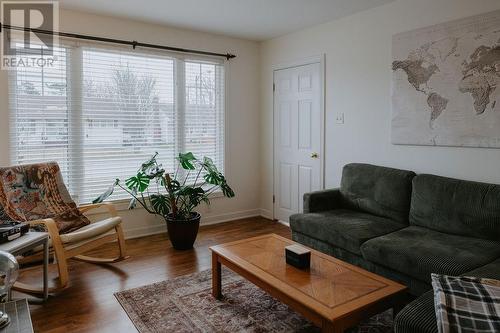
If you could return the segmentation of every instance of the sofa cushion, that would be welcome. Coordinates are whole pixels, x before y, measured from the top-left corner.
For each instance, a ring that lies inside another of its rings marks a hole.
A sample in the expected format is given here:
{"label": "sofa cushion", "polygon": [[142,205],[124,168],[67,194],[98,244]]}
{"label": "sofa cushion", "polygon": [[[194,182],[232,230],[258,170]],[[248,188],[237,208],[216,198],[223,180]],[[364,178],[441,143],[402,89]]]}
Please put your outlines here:
{"label": "sofa cushion", "polygon": [[495,279],[500,280],[500,258],[490,263],[463,274],[463,276],[467,276],[484,278]]}
{"label": "sofa cushion", "polygon": [[343,172],[341,184],[341,191],[345,208],[355,210],[361,211],[392,219],[401,223],[408,224],[408,220],[410,203],[412,180],[415,175],[415,172],[365,164],[354,163],[348,164],[343,168]]}
{"label": "sofa cushion", "polygon": [[500,256],[500,241],[487,240],[447,234],[416,226],[411,226],[395,232],[369,240],[361,246],[361,251],[365,259],[408,275],[425,282],[430,283],[432,273],[451,275],[459,275],[491,262]]}
{"label": "sofa cushion", "polygon": [[432,289],[416,299],[401,310],[394,319],[394,333],[438,333],[438,329],[434,305],[434,295]]}
{"label": "sofa cushion", "polygon": [[292,230],[335,246],[360,255],[360,245],[369,239],[386,234],[405,227],[405,226],[389,219],[368,214],[344,209],[335,210],[304,214],[295,214],[290,217],[290,225]]}
{"label": "sofa cushion", "polygon": [[410,224],[420,226],[447,233],[472,237],[495,240],[500,239],[500,185],[472,182],[430,175],[419,175],[413,179],[413,186],[410,216]]}

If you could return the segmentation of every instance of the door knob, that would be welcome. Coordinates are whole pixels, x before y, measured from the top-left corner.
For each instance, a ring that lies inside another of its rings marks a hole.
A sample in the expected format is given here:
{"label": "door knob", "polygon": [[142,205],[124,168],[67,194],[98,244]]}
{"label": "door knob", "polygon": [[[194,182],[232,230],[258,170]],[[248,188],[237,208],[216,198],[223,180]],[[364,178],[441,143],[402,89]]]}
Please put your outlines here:
{"label": "door knob", "polygon": [[319,158],[319,154],[317,152],[313,152],[311,155],[311,158]]}

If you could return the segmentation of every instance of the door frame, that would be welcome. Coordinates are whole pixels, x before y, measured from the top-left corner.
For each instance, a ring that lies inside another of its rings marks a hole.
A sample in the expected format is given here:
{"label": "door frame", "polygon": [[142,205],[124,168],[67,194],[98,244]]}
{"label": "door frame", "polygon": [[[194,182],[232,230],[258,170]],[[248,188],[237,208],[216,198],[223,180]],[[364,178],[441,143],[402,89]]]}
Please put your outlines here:
{"label": "door frame", "polygon": [[320,67],[320,117],[321,121],[320,128],[320,147],[319,151],[320,155],[320,189],[325,189],[325,122],[326,118],[325,105],[325,74],[326,70],[325,63],[325,53],[296,60],[294,60],[272,65],[273,79],[273,87],[272,100],[273,106],[272,119],[272,162],[272,173],[273,193],[272,216],[273,220],[276,220],[276,179],[276,156],[275,145],[277,141],[275,128],[276,122],[275,97],[275,93],[274,88],[276,71],[319,63]]}

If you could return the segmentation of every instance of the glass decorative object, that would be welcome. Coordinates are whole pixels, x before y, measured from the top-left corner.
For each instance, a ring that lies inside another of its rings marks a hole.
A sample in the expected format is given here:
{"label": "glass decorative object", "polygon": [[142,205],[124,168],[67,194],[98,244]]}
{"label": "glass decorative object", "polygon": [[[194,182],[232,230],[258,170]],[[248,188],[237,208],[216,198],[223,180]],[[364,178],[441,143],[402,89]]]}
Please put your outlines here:
{"label": "glass decorative object", "polygon": [[[4,251],[0,251],[0,295],[1,299],[8,300],[9,298],[11,288],[17,279],[19,272],[19,266],[17,261],[13,255],[9,253]],[[4,312],[0,310],[0,328],[7,326],[10,322],[9,316]]]}

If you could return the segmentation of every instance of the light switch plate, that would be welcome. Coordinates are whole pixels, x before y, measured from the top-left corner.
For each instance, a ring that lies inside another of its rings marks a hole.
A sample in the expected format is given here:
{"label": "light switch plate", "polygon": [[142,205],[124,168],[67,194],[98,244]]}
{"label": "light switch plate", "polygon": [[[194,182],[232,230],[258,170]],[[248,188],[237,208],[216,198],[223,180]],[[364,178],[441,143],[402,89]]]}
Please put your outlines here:
{"label": "light switch plate", "polygon": [[344,124],[344,114],[343,112],[341,113],[337,113],[336,118],[336,123],[339,124]]}

